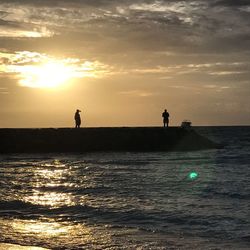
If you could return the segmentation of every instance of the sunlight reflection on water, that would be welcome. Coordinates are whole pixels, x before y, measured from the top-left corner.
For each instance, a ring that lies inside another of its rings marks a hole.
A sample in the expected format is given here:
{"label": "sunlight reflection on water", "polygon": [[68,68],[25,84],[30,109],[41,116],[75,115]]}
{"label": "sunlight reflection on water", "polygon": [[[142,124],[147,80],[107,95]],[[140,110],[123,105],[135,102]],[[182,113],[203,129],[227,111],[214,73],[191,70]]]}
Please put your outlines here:
{"label": "sunlight reflection on water", "polygon": [[45,192],[39,188],[43,188],[70,187],[74,184],[65,182],[65,180],[68,170],[65,166],[65,164],[61,164],[59,160],[55,159],[52,163],[46,163],[41,165],[37,168],[32,168],[33,176],[32,182],[33,186],[32,193],[22,199],[24,202],[28,202],[37,205],[41,205],[50,206],[50,208],[57,208],[61,206],[76,205],[73,201],[73,196],[69,193],[50,191]]}
{"label": "sunlight reflection on water", "polygon": [[[0,164],[0,182],[1,186],[0,195],[0,242],[6,242],[32,246],[39,246],[51,249],[162,249],[167,246],[171,249],[215,249],[218,243],[223,249],[240,249],[239,244],[244,246],[247,239],[247,200],[248,196],[247,187],[247,175],[242,173],[242,167],[248,166],[247,161],[243,161],[244,166],[235,167],[235,162],[240,160],[225,151],[225,155],[218,158],[216,149],[211,151],[158,153],[97,153],[82,155],[42,155],[20,156],[20,165],[17,160],[17,156],[3,160]],[[235,246],[228,248],[229,240],[235,242]],[[244,240],[240,243],[236,240],[240,237]],[[239,212],[239,201],[241,204]],[[234,179],[234,185],[231,184]]]}
{"label": "sunlight reflection on water", "polygon": [[0,227],[10,236],[14,239],[18,239],[20,243],[25,244],[31,244],[33,240],[35,242],[40,242],[45,241],[53,237],[53,242],[50,242],[50,246],[54,244],[58,244],[58,240],[62,246],[65,247],[69,244],[79,244],[83,246],[94,244],[97,241],[103,244],[109,244],[111,241],[111,237],[109,233],[103,227],[99,232],[96,227],[90,226],[84,223],[73,224],[64,222],[64,223],[57,222],[51,219],[50,221],[30,220],[26,220],[16,219],[14,220],[0,220]]}
{"label": "sunlight reflection on water", "polygon": [[59,223],[55,222],[42,222],[34,220],[24,221],[26,220],[16,220],[12,222],[11,225],[15,231],[17,231],[23,234],[35,234],[41,236],[41,235],[44,236],[54,235],[52,236],[66,234],[68,233],[70,228],[68,227],[66,227]]}
{"label": "sunlight reflection on water", "polygon": [[73,197],[70,194],[54,192],[46,192],[46,193],[38,191],[35,190],[33,194],[23,199],[25,200],[22,201],[33,203],[31,204],[37,205],[41,205],[50,206],[50,208],[57,208],[61,206],[69,205],[73,205],[76,204],[72,201]]}

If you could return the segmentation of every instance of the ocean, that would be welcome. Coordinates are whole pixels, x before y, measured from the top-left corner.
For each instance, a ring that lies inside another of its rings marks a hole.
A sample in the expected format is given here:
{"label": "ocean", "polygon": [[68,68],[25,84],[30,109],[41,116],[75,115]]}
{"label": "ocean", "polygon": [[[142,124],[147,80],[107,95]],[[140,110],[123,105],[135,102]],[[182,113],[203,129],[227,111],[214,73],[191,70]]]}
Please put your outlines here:
{"label": "ocean", "polygon": [[38,249],[42,248],[53,249],[250,249],[250,127],[199,127],[193,128],[199,133],[225,146],[219,149],[183,152],[107,152],[76,154],[18,154],[0,155],[0,249]]}

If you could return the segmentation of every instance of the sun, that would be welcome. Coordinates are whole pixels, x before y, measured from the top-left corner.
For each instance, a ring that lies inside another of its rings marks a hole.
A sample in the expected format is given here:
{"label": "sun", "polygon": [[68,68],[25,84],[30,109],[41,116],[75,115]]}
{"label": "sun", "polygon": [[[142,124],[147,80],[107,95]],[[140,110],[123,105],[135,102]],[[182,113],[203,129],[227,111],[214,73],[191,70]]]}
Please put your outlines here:
{"label": "sun", "polygon": [[[12,73],[18,82],[19,86],[33,88],[40,88],[49,89],[62,88],[74,80],[85,78],[93,78],[91,79],[101,78],[111,74],[110,68],[106,65],[98,61],[90,61],[83,59],[78,58],[62,57],[57,58],[46,54],[41,54],[37,52],[22,51],[15,54],[9,59],[10,63],[6,66],[2,67],[6,73]],[[1,72],[1,66],[0,68],[0,74]]]}
{"label": "sun", "polygon": [[34,88],[55,88],[60,86],[67,82],[68,80],[72,78],[73,74],[72,69],[69,65],[64,64],[63,62],[57,61],[50,61],[40,65],[29,65],[22,67],[21,72],[21,78],[19,82],[21,86],[31,87]]}

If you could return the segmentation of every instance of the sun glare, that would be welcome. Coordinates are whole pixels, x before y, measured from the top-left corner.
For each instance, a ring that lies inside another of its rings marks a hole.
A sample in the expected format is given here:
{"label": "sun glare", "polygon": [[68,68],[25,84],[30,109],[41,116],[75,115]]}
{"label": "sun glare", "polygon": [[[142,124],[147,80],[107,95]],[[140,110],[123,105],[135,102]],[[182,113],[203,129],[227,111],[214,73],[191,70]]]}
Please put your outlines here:
{"label": "sun glare", "polygon": [[20,85],[23,86],[31,87],[36,88],[54,88],[62,85],[68,81],[73,75],[73,73],[71,67],[61,62],[52,61],[54,62],[50,62],[40,65],[31,65],[24,67],[22,67],[21,72],[22,79],[20,81]]}
{"label": "sun glare", "polygon": [[13,73],[16,78],[20,86],[34,88],[57,88],[69,83],[69,81],[73,79],[88,78],[98,78],[106,76],[110,74],[110,68],[106,65],[97,61],[90,61],[82,59],[76,58],[57,58],[44,54],[37,53],[37,52],[22,51],[14,54],[0,53],[0,57],[2,55],[8,59],[6,64],[0,65],[0,72],[9,73]]}

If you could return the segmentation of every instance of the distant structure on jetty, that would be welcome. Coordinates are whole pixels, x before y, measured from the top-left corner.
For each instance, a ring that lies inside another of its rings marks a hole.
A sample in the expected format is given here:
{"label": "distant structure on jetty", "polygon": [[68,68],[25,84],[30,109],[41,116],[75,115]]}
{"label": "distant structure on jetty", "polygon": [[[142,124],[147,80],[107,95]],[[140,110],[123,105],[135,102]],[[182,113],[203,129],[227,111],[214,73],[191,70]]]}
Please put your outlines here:
{"label": "distant structure on jetty", "polygon": [[187,130],[183,128],[172,127],[166,129],[158,127],[116,127],[114,128],[83,128],[77,129],[65,128],[19,129],[0,129],[0,153],[40,153],[63,152],[73,152],[78,153],[100,151],[181,151],[196,150],[216,148],[219,145],[198,134],[193,130]]}

